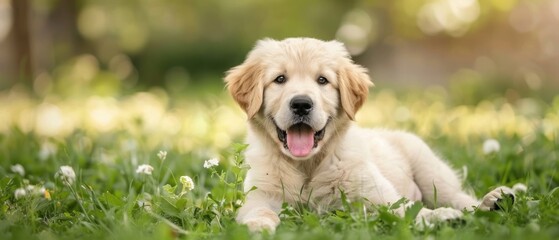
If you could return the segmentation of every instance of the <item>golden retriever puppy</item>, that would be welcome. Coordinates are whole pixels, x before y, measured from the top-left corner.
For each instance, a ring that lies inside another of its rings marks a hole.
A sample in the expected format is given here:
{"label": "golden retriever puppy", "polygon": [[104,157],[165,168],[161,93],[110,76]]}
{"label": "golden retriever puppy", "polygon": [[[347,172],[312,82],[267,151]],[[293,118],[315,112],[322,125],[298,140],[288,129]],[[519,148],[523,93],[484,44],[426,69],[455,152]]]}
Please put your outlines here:
{"label": "golden retriever puppy", "polygon": [[423,208],[415,219],[422,222],[432,222],[462,217],[462,211],[475,209],[490,210],[496,208],[496,203],[505,193],[514,196],[510,188],[500,187],[489,193],[480,201],[463,191],[457,174],[443,161],[418,137],[406,132],[381,129],[362,129],[353,122],[356,111],[365,103],[371,82],[366,69],[353,63],[344,45],[336,41],[325,41],[309,38],[292,38],[279,41],[267,39],[259,41],[243,63],[226,72],[225,82],[232,96],[248,116],[248,148],[245,153],[246,161],[251,167],[244,182],[245,192],[256,186],[256,190],[250,191],[243,206],[239,209],[237,221],[248,226],[253,231],[267,229],[273,231],[280,222],[278,215],[283,201],[292,204],[303,201],[319,211],[340,207],[342,190],[350,200],[366,199],[372,204],[388,204],[397,202],[401,197],[411,200],[394,211],[401,216],[413,201],[422,201],[426,207],[433,207],[435,201],[441,207],[434,209]]}

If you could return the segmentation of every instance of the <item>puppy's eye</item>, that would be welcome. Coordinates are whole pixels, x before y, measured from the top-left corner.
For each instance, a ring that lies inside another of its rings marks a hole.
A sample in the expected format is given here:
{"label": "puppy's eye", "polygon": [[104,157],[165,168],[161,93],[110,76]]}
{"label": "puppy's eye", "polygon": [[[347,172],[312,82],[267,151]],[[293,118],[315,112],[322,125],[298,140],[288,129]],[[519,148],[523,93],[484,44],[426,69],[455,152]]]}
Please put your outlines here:
{"label": "puppy's eye", "polygon": [[328,79],[327,79],[324,77],[320,76],[317,80],[317,81],[320,85],[324,85],[328,83],[329,83]]}
{"label": "puppy's eye", "polygon": [[286,82],[286,77],[284,75],[280,75],[274,79],[274,82],[278,84],[282,84]]}

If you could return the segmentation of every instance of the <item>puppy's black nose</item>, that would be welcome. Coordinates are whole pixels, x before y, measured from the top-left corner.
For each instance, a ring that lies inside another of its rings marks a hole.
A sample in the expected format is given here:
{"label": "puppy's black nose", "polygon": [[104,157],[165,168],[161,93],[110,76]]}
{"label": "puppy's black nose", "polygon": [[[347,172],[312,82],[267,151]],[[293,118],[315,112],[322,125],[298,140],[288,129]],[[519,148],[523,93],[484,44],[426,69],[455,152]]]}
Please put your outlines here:
{"label": "puppy's black nose", "polygon": [[299,95],[294,97],[293,97],[290,102],[290,107],[292,112],[300,116],[304,116],[309,114],[313,107],[313,103],[311,99],[308,96],[304,95]]}

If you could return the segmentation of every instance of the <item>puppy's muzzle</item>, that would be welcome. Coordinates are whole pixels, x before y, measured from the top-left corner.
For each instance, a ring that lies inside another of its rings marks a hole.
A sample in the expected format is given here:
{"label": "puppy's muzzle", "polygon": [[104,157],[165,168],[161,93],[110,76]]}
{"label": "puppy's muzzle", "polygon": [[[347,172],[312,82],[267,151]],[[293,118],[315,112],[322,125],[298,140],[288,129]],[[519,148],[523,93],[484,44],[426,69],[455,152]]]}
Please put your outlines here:
{"label": "puppy's muzzle", "polygon": [[307,116],[311,112],[313,108],[313,103],[309,96],[303,95],[298,95],[294,97],[293,97],[290,102],[290,108],[293,113],[298,116]]}

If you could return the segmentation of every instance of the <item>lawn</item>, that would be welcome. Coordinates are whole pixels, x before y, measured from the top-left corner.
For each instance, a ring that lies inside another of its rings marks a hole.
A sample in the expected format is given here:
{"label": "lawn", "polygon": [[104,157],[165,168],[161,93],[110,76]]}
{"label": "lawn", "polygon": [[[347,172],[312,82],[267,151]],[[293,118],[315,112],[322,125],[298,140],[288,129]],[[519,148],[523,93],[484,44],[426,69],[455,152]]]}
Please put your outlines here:
{"label": "lawn", "polygon": [[[504,204],[502,211],[465,213],[463,221],[441,223],[429,228],[414,226],[412,210],[403,219],[391,214],[390,206],[365,207],[364,202],[345,202],[343,209],[318,215],[303,204],[299,206],[284,206],[281,215],[282,222],[275,233],[250,234],[246,227],[235,223],[234,218],[245,197],[241,185],[248,166],[242,160],[245,116],[221,86],[195,89],[188,94],[173,94],[160,88],[120,94],[51,95],[36,97],[16,88],[0,93],[0,239],[235,239],[378,239],[441,238],[446,239],[559,239],[559,97],[545,100],[534,97],[511,100],[496,92],[489,98],[466,104],[455,98],[453,92],[440,87],[429,87],[413,90],[373,89],[368,101],[356,118],[361,126],[403,129],[419,134],[464,177],[464,184],[480,197],[495,186],[524,183],[528,191],[519,193],[514,204]],[[490,139],[496,140],[499,146],[484,151],[483,144]]]}

